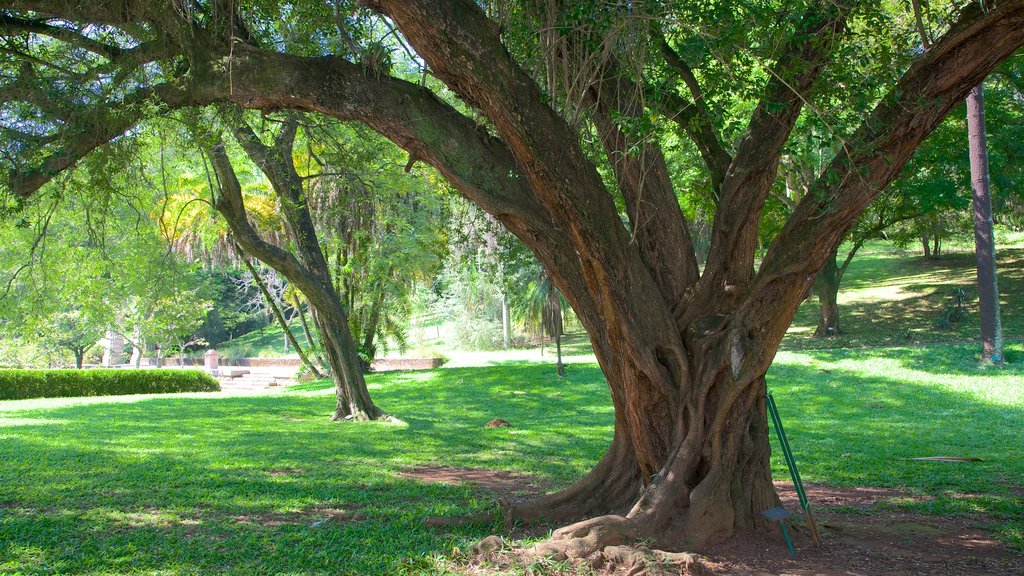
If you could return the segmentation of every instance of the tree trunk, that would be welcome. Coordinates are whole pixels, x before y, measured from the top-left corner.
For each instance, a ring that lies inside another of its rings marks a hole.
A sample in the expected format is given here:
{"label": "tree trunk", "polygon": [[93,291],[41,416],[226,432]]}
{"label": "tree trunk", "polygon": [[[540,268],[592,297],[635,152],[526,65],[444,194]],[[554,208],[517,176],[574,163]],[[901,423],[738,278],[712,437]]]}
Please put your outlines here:
{"label": "tree trunk", "polygon": [[250,157],[267,176],[280,199],[286,232],[295,245],[298,257],[261,239],[248,221],[239,183],[222,143],[208,151],[222,191],[215,207],[226,219],[236,240],[247,253],[259,259],[285,276],[309,301],[314,311],[314,320],[320,332],[336,389],[337,404],[332,420],[371,420],[386,416],[371,400],[359,363],[353,340],[349,329],[348,316],[331,281],[330,270],[321,250],[305,196],[301,179],[295,171],[291,153],[298,122],[292,116],[284,123],[273,148],[265,145],[239,117],[229,119],[235,138]]}
{"label": "tree trunk", "polygon": [[971,89],[967,104],[971,175],[972,179],[974,232],[976,244],[977,276],[979,295],[979,309],[984,360],[999,363],[1003,362],[1003,349],[998,286],[995,262],[995,250],[984,112],[984,102],[982,84]]}
{"label": "tree trunk", "polygon": [[932,255],[931,251],[929,234],[925,233],[921,233],[921,239],[923,250],[925,260],[931,259]]}
{"label": "tree trunk", "polygon": [[[647,362],[626,347],[612,347],[613,360],[602,353],[598,358],[608,377],[616,410],[615,435],[608,451],[592,472],[564,491],[530,503],[510,504],[508,510],[509,517],[565,522],[580,518],[589,518],[556,531],[552,542],[539,545],[537,552],[581,557],[606,547],[645,539],[660,547],[692,550],[738,532],[769,531],[773,528],[760,513],[779,504],[770,475],[768,433],[763,376],[744,382],[733,377],[744,361],[740,342],[729,345],[729,329],[694,344],[705,353],[688,372],[673,375],[685,379],[678,396],[665,395],[662,388],[672,377],[667,369],[674,363],[663,357],[665,372],[653,375],[638,367]],[[643,413],[635,405],[638,397],[645,397]]]}
{"label": "tree trunk", "polygon": [[[313,364],[306,353],[295,338],[286,319],[284,317],[282,311],[257,270],[248,259],[243,257],[242,260],[252,276],[269,308],[271,309],[274,318],[278,323],[284,333],[287,342],[291,342],[296,352],[300,358],[304,366],[318,379],[324,377],[317,367]],[[238,246],[239,252],[245,253],[240,246]]]}
{"label": "tree trunk", "polygon": [[[316,341],[313,336],[310,329],[309,323],[306,317],[306,314],[302,307],[302,304],[298,295],[296,293],[294,300],[295,300],[294,305],[298,312],[305,339],[310,349],[316,350]],[[321,366],[329,366],[321,355],[317,353],[316,357]]]}
{"label": "tree trunk", "polygon": [[86,348],[80,347],[73,347],[73,353],[75,357],[76,369],[83,369],[84,359],[84,355],[86,351]]}
{"label": "tree trunk", "polygon": [[562,360],[562,351],[561,342],[562,336],[561,331],[555,335],[556,349],[556,372],[559,377],[565,377],[565,367]]}
{"label": "tree trunk", "polygon": [[[639,78],[652,62],[623,74],[616,63],[618,38],[602,44],[601,26],[579,25],[590,13],[569,12],[557,2],[546,3],[552,22],[541,31],[549,53],[578,83],[570,97],[591,106],[567,120],[554,105],[558,87],[543,91],[503,42],[502,28],[473,0],[365,0],[361,4],[389,19],[432,72],[474,115],[470,117],[424,86],[376,74],[334,55],[312,58],[281,54],[249,40],[248,29],[206,31],[203,19],[165,18],[157,22],[186,23],[170,35],[188,58],[187,77],[128,94],[162,101],[168,110],[228,101],[268,111],[295,108],[363,122],[433,167],[460,192],[494,216],[533,250],[585,325],[607,381],[615,411],[615,433],[608,452],[587,476],[561,493],[505,508],[512,518],[588,519],[556,531],[547,549],[574,557],[633,540],[674,548],[691,548],[751,527],[777,531],[759,513],[778,504],[770,476],[764,376],[801,301],[869,203],[899,175],[919,144],[989,71],[1024,45],[1024,0],[1007,0],[983,7],[970,2],[932,47],[917,54],[897,82],[879,88],[879,102],[858,126],[841,135],[845,143],[811,185],[757,265],[758,228],[787,143],[805,105],[822,99],[821,72],[833,65],[851,30],[845,18],[857,12],[841,2],[807,3],[803,14],[781,18],[769,68],[741,138],[721,138],[703,106],[673,105],[654,119],[650,111],[680,92],[672,85],[649,98],[638,98],[650,78]],[[332,357],[352,352],[346,317],[304,222],[293,208],[304,204],[287,160],[261,163],[283,199],[291,238],[302,247],[298,258],[259,239],[246,220],[239,187],[222,147],[212,153],[223,193],[217,203],[242,245],[286,271],[322,317]],[[701,270],[658,140],[626,127],[668,124],[668,119],[679,119],[707,162],[716,204],[706,264]],[[9,176],[10,188],[24,198],[97,146],[123,134],[153,107],[110,104],[109,122],[68,120],[59,149]],[[128,0],[88,5],[109,26],[155,12]],[[586,147],[592,118],[618,189],[611,190]],[[597,71],[571,68],[575,55],[600,63]],[[631,18],[648,16],[641,3],[621,3]],[[750,94],[725,91],[724,102],[750,102]],[[69,21],[91,20],[71,9]]]}
{"label": "tree trunk", "polygon": [[813,336],[821,338],[835,337],[841,334],[839,312],[837,298],[840,281],[840,271],[834,255],[827,259],[825,267],[818,273],[814,283],[814,291],[819,301],[819,311],[817,328]]}
{"label": "tree trunk", "polygon": [[506,350],[510,349],[511,345],[511,323],[509,303],[507,297],[502,293],[501,300],[502,323],[503,345],[503,349]]}
{"label": "tree trunk", "polygon": [[[366,324],[363,329],[362,353],[367,357],[360,357],[360,363],[364,372],[368,372],[373,361],[376,356],[376,345],[375,340],[380,324],[384,306],[384,301],[386,297],[384,286],[379,286],[377,293],[372,300],[371,305]],[[394,270],[390,269],[384,277],[389,278]]]}

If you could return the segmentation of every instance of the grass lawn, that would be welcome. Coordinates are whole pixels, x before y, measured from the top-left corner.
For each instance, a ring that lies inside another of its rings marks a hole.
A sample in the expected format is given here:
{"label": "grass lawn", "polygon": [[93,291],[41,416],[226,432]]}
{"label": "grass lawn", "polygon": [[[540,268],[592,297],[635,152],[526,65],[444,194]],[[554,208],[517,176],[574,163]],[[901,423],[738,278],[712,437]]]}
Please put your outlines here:
{"label": "grass lawn", "polygon": [[[977,340],[980,331],[977,304],[976,262],[973,249],[943,254],[938,260],[926,260],[922,256],[897,250],[886,242],[872,242],[859,252],[844,277],[838,295],[842,336],[828,339],[813,338],[819,310],[817,298],[812,296],[801,306],[783,343],[789,349],[906,345],[918,343]],[[1008,248],[1000,248],[998,255],[998,273],[1003,331],[1006,338],[1017,339],[1024,338],[1024,301],[1018,296],[1024,293],[1024,249],[1018,241]],[[951,329],[940,329],[935,323],[950,305],[956,288],[962,288],[967,298],[965,318]]]}
{"label": "grass lawn", "polygon": [[[555,379],[551,365],[512,362],[494,366],[372,375],[369,381],[378,403],[408,424],[329,424],[333,398],[320,382],[287,393],[254,397],[168,397],[82,404],[48,401],[0,402],[0,573],[185,574],[227,573],[348,574],[444,573],[444,556],[455,547],[499,530],[493,526],[441,529],[424,527],[423,516],[469,514],[493,507],[487,492],[475,487],[431,484],[397,475],[410,467],[432,465],[494,469],[528,475],[554,489],[586,472],[610,441],[612,413],[602,374],[594,364],[573,364],[568,380]],[[1000,370],[978,368],[970,345],[941,345],[902,349],[789,351],[780,353],[769,377],[805,480],[843,486],[892,486],[919,498],[891,503],[928,513],[969,515],[987,522],[1002,539],[1024,548],[1024,459],[1019,451],[1024,414],[1024,346],[1015,344],[1009,350],[1020,361]],[[976,456],[985,462],[946,463],[912,461],[912,456]],[[481,425],[496,416],[512,422],[512,428],[487,429]],[[775,478],[787,478],[781,459],[774,460]]]}

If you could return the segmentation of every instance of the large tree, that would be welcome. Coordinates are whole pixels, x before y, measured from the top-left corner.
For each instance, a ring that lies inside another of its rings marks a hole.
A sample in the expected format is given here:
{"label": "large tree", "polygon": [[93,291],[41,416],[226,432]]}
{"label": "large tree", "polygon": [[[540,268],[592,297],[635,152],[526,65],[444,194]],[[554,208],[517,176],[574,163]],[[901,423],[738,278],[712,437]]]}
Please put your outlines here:
{"label": "large tree", "polygon": [[[83,2],[22,0],[5,3],[0,28],[10,48],[2,53],[4,100],[19,102],[3,110],[10,191],[23,199],[92,150],[126,133],[140,118],[166,109],[228,101],[259,109],[295,108],[363,122],[436,169],[459,191],[494,216],[533,250],[587,328],[616,410],[612,444],[591,472],[563,491],[504,509],[509,518],[545,518],[566,523],[541,550],[577,556],[639,538],[673,549],[691,547],[766,523],[759,513],[779,502],[770,478],[764,375],[791,320],[817,274],[874,197],[897,175],[922,140],[990,70],[1024,44],[1024,0],[953,10],[947,29],[928,50],[915,52],[908,41],[904,72],[842,137],[844,144],[827,162],[755,268],[759,221],[791,129],[801,115],[843,105],[859,84],[822,82],[823,72],[849,65],[851,36],[876,35],[900,43],[913,34],[885,33],[908,16],[853,2],[789,2],[753,7],[740,3],[500,3],[503,11],[468,0],[374,0],[362,3],[392,24],[428,69],[418,83],[388,75],[406,73],[379,57],[382,38],[360,45],[358,13],[338,4],[263,2],[242,11],[235,2]],[[707,262],[701,270],[658,141],[641,128],[654,118],[672,121],[700,152],[717,201]],[[691,36],[731,43],[732,59],[712,59],[706,74],[678,51]],[[745,110],[746,121],[722,123],[720,110]],[[526,60],[533,53],[544,65]]]}

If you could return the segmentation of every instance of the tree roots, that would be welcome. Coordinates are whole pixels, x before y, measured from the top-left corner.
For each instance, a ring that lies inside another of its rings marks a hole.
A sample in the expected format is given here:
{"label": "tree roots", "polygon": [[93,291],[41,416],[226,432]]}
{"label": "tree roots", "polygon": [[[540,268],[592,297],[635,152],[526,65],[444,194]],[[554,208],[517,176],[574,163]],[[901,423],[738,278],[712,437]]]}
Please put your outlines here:
{"label": "tree roots", "polygon": [[522,565],[535,565],[539,563],[566,563],[576,566],[585,566],[600,574],[611,574],[631,576],[704,576],[710,573],[707,560],[699,555],[685,552],[675,553],[652,549],[642,545],[599,545],[610,533],[592,530],[585,536],[550,540],[526,549],[510,549],[500,536],[489,536],[473,547],[469,552],[471,562],[495,563],[501,565],[517,564]]}

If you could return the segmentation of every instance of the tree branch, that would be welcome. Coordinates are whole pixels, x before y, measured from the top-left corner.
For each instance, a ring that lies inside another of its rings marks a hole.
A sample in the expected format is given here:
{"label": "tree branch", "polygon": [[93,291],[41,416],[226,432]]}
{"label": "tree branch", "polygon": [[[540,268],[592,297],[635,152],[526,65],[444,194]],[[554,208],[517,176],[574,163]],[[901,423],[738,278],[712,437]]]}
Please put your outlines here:
{"label": "tree branch", "polygon": [[730,299],[719,299],[720,304],[727,307],[743,296],[753,276],[754,253],[757,243],[757,226],[765,201],[776,178],[783,147],[802,109],[812,85],[830,56],[833,42],[844,28],[847,7],[844,3],[823,1],[815,4],[807,10],[787,42],[782,55],[772,69],[762,98],[754,112],[747,130],[739,144],[722,186],[722,193],[715,217],[711,246],[701,288],[705,296],[723,291],[734,296]]}
{"label": "tree branch", "polygon": [[[965,8],[952,28],[916,59],[894,88],[885,96],[816,181],[770,248],[743,309],[764,317],[781,308],[782,317],[790,318],[829,254],[837,247],[871,201],[898,176],[920,143],[987,74],[1024,44],[1024,0],[1006,0],[984,13],[974,3]],[[770,339],[781,338],[786,326],[770,326],[752,317],[748,321],[772,332]],[[756,302],[767,303],[765,308],[757,308]]]}
{"label": "tree branch", "polygon": [[663,37],[659,36],[657,40],[659,49],[667,64],[679,74],[687,85],[694,99],[691,103],[678,96],[674,90],[665,90],[663,96],[660,108],[662,115],[676,123],[696,145],[711,176],[712,187],[716,195],[720,198],[722,184],[724,180],[732,158],[721,142],[710,113],[704,100],[703,93],[692,71]]}
{"label": "tree branch", "polygon": [[26,19],[0,12],[0,32],[8,31],[33,33],[43,35],[83,49],[108,59],[114,59],[124,54],[124,50],[119,47],[101,42],[83,35],[80,31],[70,28],[48,24],[46,19]]}

